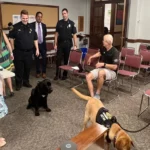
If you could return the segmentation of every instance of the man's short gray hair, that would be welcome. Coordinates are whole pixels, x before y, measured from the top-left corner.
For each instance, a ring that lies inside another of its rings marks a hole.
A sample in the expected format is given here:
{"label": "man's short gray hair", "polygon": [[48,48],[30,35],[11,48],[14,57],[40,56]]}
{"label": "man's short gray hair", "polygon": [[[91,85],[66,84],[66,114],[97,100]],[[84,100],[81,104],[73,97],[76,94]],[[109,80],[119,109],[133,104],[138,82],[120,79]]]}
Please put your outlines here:
{"label": "man's short gray hair", "polygon": [[108,44],[112,45],[113,43],[113,36],[110,34],[106,34],[104,37]]}

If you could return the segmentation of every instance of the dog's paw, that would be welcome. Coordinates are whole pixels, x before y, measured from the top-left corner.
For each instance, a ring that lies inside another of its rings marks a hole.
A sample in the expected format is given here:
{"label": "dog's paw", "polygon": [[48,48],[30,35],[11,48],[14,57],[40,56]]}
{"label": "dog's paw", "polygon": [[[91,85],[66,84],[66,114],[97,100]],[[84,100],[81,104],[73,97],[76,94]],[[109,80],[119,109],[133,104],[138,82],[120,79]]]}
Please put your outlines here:
{"label": "dog's paw", "polygon": [[47,113],[48,112],[51,112],[51,109],[50,108],[46,108]]}
{"label": "dog's paw", "polygon": [[35,116],[40,116],[40,113],[39,112],[35,112]]}

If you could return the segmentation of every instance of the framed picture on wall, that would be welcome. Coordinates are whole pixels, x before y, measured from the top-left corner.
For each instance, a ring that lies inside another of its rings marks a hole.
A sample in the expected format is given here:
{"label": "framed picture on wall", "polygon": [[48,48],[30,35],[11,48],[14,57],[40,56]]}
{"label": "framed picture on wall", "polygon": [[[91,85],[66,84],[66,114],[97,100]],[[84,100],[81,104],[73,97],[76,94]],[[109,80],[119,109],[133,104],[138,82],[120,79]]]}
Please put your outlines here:
{"label": "framed picture on wall", "polygon": [[123,21],[123,12],[124,6],[121,2],[120,5],[118,2],[117,6],[116,17],[116,25],[122,25]]}

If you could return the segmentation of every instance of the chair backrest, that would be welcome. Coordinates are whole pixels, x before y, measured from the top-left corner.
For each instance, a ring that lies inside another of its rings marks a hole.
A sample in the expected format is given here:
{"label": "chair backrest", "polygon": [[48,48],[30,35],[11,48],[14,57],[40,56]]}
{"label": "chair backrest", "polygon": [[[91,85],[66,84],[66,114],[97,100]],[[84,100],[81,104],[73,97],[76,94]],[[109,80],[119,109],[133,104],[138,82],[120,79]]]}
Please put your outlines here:
{"label": "chair backrest", "polygon": [[81,63],[82,53],[81,51],[73,50],[71,50],[70,53],[69,57],[68,64],[73,63],[73,64],[77,64]]}
{"label": "chair backrest", "polygon": [[96,49],[88,48],[87,53],[91,54],[95,54],[100,51],[98,50],[100,49]]}
{"label": "chair backrest", "polygon": [[47,51],[49,51],[54,50],[54,46],[53,43],[46,43]]}
{"label": "chair backrest", "polygon": [[141,64],[142,60],[142,56],[140,55],[126,55],[125,60],[125,62],[124,66],[126,66],[131,67],[136,69],[140,69]]}
{"label": "chair backrest", "polygon": [[145,49],[147,49],[147,45],[142,43],[141,43],[139,47],[139,51]]}
{"label": "chair backrest", "polygon": [[134,55],[135,49],[133,48],[125,48],[123,47],[121,51],[121,57],[125,58],[126,55]]}
{"label": "chair backrest", "polygon": [[140,55],[144,56],[143,57],[142,61],[145,62],[150,62],[150,51],[149,51],[145,49],[141,50],[140,51]]}
{"label": "chair backrest", "polygon": [[84,67],[87,66],[95,67],[95,66],[99,61],[99,57],[95,58],[92,58],[91,61],[90,65],[88,65],[88,61],[90,56],[93,56],[91,54],[87,53],[84,60]]}

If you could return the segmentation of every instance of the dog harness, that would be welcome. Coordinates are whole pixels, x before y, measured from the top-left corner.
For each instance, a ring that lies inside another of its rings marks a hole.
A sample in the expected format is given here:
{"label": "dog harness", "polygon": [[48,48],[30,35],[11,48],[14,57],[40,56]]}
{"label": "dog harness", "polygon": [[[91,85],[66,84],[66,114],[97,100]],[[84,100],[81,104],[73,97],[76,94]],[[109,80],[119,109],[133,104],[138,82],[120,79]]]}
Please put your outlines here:
{"label": "dog harness", "polygon": [[106,126],[104,127],[110,128],[113,123],[117,123],[117,120],[115,116],[112,116],[106,108],[102,107],[103,108],[100,108],[97,114],[96,118],[96,122],[100,124]]}
{"label": "dog harness", "polygon": [[[96,118],[96,122],[102,125],[103,125],[108,128],[107,134],[106,137],[106,141],[109,143],[111,143],[111,139],[109,137],[109,130],[111,127],[113,123],[117,123],[117,120],[115,116],[112,116],[106,108],[102,107],[103,108],[100,108],[97,114]],[[119,129],[115,136],[113,140],[114,147],[115,147],[116,139],[119,131],[120,131]]]}

